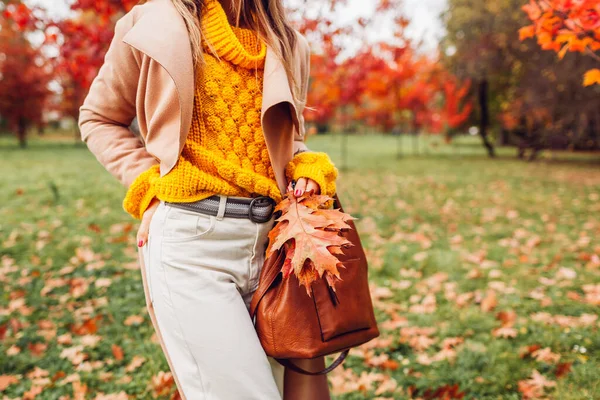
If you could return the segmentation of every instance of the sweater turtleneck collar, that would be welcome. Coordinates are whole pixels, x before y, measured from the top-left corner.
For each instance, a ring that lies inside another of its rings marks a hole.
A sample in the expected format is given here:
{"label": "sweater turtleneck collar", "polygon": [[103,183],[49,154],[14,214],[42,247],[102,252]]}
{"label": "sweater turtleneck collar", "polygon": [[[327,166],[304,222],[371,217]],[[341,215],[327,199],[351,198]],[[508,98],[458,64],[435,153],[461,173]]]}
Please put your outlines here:
{"label": "sweater turtleneck collar", "polygon": [[251,29],[240,28],[230,25],[224,9],[218,0],[208,0],[203,11],[202,20],[202,25],[204,33],[203,47],[209,52],[215,52],[218,57],[224,60],[240,66],[244,68],[263,68],[266,55],[266,45]]}

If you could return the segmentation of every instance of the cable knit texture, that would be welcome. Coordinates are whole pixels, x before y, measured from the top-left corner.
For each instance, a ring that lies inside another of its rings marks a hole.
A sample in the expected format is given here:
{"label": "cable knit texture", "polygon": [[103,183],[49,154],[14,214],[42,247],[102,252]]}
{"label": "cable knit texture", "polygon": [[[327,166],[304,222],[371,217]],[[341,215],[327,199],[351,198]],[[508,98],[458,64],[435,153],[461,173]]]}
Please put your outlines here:
{"label": "cable knit texture", "polygon": [[322,194],[333,196],[336,192],[336,180],[338,175],[338,171],[333,164],[326,153],[316,152],[304,152],[295,156],[291,162],[286,166],[286,177],[288,181],[300,179],[302,177],[308,177],[316,182],[319,186]]}
{"label": "cable knit texture", "polygon": [[[202,22],[205,36],[203,43],[206,63],[198,77],[194,102],[194,111],[191,128],[177,163],[169,173],[161,178],[158,164],[138,176],[129,188],[123,202],[123,209],[139,220],[154,198],[174,202],[188,202],[200,200],[216,194],[245,197],[268,196],[278,202],[282,199],[269,158],[260,121],[262,101],[263,72],[266,53],[266,46],[252,30],[230,26],[226,14],[218,0],[209,0],[203,13]],[[325,153],[300,153],[290,162],[285,171],[290,180],[304,176],[313,179],[320,185],[322,193],[331,195],[335,194],[335,179],[337,171]]]}

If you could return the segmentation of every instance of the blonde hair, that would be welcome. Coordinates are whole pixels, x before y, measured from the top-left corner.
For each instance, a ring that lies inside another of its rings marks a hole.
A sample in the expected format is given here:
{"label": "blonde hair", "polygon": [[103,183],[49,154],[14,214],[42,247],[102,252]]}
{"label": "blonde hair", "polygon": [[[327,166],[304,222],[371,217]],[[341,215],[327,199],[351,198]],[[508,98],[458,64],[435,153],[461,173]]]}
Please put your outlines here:
{"label": "blonde hair", "polygon": [[[294,49],[297,39],[295,32],[288,20],[281,0],[232,0],[236,17],[236,26],[242,22],[257,33],[273,50],[282,62],[291,85],[292,93],[296,100],[300,92],[299,83],[294,79],[293,70],[293,63]],[[203,32],[201,24],[201,16],[206,0],[171,0],[173,4],[185,21],[189,35],[195,71],[204,64],[204,57],[202,47]]]}

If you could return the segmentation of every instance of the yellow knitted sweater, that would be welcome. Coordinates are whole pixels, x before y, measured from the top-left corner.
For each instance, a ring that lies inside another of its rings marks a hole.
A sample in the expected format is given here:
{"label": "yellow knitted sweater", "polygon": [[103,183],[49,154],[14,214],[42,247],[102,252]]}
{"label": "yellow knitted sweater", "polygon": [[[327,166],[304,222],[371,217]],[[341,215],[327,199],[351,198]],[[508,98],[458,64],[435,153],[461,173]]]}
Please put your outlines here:
{"label": "yellow knitted sweater", "polygon": [[[253,31],[232,26],[228,22],[226,14],[218,0],[208,0],[202,16],[204,35],[203,48],[206,63],[197,79],[191,128],[177,163],[169,173],[161,178],[158,164],[138,176],[129,188],[123,202],[123,209],[139,220],[155,196],[161,200],[173,202],[192,202],[218,194],[243,197],[268,196],[278,202],[282,199],[270,161],[261,126],[263,70],[266,53],[266,46]],[[337,170],[326,153],[305,152],[296,155],[286,168],[286,175],[289,180],[305,177],[315,180],[320,186],[322,194],[335,195]]]}

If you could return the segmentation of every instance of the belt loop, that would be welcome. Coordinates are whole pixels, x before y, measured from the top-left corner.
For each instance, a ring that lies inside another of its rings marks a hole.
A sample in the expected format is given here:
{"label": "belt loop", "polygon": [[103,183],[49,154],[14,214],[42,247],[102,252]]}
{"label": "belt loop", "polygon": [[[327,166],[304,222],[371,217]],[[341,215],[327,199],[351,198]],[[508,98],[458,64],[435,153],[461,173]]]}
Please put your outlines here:
{"label": "belt loop", "polygon": [[226,210],[227,196],[219,195],[220,199],[219,207],[216,219],[220,221],[223,220],[225,213]]}

